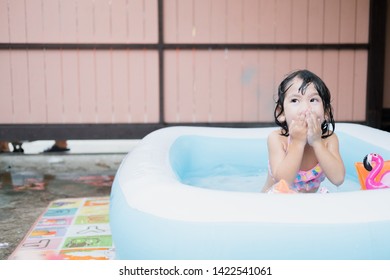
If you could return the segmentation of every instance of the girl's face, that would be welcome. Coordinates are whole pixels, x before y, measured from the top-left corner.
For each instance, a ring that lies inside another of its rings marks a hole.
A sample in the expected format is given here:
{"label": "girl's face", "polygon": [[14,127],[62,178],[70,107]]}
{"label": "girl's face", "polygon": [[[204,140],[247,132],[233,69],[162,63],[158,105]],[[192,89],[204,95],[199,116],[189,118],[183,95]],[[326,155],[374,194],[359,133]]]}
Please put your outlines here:
{"label": "girl's face", "polygon": [[286,121],[288,126],[290,126],[292,120],[301,119],[312,114],[314,114],[316,118],[320,118],[320,124],[325,120],[323,102],[320,96],[312,82],[304,89],[299,90],[302,83],[302,79],[298,78],[294,78],[289,88],[286,93],[283,105],[284,109],[284,117]]}

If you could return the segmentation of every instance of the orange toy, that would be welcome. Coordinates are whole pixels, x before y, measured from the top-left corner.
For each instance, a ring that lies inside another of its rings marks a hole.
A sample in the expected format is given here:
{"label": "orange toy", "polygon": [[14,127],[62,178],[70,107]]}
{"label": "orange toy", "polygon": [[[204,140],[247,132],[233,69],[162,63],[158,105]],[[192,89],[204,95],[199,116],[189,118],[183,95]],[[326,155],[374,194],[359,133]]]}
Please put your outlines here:
{"label": "orange toy", "polygon": [[272,192],[275,193],[296,193],[296,192],[289,188],[289,187],[286,181],[282,179],[272,187]]}

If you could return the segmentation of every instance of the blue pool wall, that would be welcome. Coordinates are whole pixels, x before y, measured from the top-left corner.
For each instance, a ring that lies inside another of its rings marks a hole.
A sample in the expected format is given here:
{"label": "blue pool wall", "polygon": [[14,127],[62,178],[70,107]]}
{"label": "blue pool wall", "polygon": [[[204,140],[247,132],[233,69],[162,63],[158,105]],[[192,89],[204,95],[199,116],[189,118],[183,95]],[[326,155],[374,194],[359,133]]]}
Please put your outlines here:
{"label": "blue pool wall", "polygon": [[390,244],[389,240],[390,226],[390,221],[368,223],[324,224],[295,224],[233,222],[202,222],[180,221],[163,218],[143,212],[128,206],[117,180],[115,180],[113,185],[110,208],[111,213],[117,213],[117,215],[110,215],[110,221],[117,259],[140,260],[257,260],[265,259],[280,260],[329,260],[390,259]]}

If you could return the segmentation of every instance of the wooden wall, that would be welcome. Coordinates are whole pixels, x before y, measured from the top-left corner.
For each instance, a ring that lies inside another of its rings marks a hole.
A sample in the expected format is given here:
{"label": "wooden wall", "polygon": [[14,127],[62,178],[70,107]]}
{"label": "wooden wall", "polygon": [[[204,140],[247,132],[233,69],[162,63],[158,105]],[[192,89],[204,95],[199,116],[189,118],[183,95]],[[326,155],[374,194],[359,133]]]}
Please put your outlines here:
{"label": "wooden wall", "polygon": [[[313,71],[323,78],[331,90],[336,121],[363,122],[367,119],[366,107],[369,47],[370,0],[362,0],[159,0],[0,0],[0,125],[35,124],[51,125],[74,124],[194,124],[268,124],[273,122],[272,115],[276,88],[285,75],[294,69],[305,68]],[[76,134],[68,138],[79,138]]]}

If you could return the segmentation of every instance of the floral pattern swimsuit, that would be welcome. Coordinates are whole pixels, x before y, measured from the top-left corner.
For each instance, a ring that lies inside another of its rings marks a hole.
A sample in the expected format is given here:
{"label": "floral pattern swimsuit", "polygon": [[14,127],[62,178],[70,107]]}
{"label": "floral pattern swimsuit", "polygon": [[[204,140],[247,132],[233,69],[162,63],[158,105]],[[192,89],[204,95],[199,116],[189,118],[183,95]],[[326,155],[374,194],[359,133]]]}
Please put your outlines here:
{"label": "floral pattern swimsuit", "polygon": [[298,173],[291,187],[291,189],[292,189],[298,192],[310,192],[314,190],[315,189],[320,189],[320,185],[323,180],[324,182],[325,176],[325,175],[321,168],[319,164],[316,165],[316,166],[311,169],[307,171],[301,171],[303,170],[298,171]]}
{"label": "floral pattern swimsuit", "polygon": [[[324,187],[320,187],[321,182],[324,181],[326,176],[318,162],[314,167],[307,171],[299,170],[293,184],[289,187],[293,190],[297,192],[312,192],[327,193],[330,191]],[[269,170],[270,175],[275,182],[275,179],[272,174],[271,167],[270,169],[270,164],[268,164]],[[288,139],[288,145],[290,142],[290,136]]]}
{"label": "floral pattern swimsuit", "polygon": [[[329,193],[328,189],[324,187],[320,187],[321,182],[325,180],[325,175],[321,168],[319,164],[307,171],[300,170],[297,175],[293,183],[290,187],[293,190],[297,192],[310,192]],[[269,164],[269,172],[272,179],[276,182],[275,177],[274,179],[271,169]],[[272,193],[273,189],[271,188],[270,192]]]}

